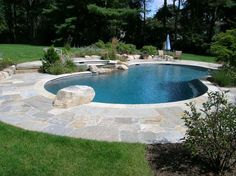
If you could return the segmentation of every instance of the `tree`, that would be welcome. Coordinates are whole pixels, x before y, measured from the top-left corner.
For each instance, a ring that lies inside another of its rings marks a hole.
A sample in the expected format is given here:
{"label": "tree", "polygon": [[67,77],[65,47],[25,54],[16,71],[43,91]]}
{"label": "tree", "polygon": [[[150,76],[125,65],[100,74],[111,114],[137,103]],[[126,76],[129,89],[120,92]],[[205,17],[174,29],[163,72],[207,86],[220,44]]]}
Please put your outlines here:
{"label": "tree", "polygon": [[236,29],[232,30],[227,30],[225,33],[221,33],[217,35],[214,37],[214,41],[211,47],[211,51],[215,54],[219,61],[223,61],[227,63],[228,65],[236,67]]}

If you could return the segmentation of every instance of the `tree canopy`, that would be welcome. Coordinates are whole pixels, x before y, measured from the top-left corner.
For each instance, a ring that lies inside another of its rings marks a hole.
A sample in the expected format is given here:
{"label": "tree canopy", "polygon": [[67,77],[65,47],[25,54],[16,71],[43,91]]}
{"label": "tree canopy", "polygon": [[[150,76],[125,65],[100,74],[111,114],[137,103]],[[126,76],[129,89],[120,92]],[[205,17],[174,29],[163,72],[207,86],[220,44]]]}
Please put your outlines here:
{"label": "tree canopy", "polygon": [[[210,45],[213,39],[214,35],[236,27],[236,18],[234,14],[236,10],[236,0],[206,0],[202,1],[196,0],[173,0],[171,4],[167,4],[167,0],[163,0],[163,5],[153,17],[148,17],[148,4],[152,0],[77,0],[73,1],[63,0],[0,0],[0,43],[24,43],[50,45],[50,44],[61,45],[68,43],[74,46],[83,46],[92,44],[99,40],[108,41],[113,37],[117,37],[124,42],[135,44],[139,48],[145,45],[153,45],[161,48],[168,32],[171,38],[172,48],[195,53],[206,53],[210,51]],[[159,8],[161,4],[153,4]]]}

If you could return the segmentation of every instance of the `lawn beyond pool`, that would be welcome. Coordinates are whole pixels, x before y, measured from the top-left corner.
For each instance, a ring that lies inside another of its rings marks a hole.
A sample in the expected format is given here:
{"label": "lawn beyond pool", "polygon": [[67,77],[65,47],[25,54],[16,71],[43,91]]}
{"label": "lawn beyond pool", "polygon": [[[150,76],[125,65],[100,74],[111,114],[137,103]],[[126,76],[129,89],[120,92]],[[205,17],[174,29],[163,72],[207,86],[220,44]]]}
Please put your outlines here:
{"label": "lawn beyond pool", "polygon": [[[36,46],[32,45],[14,44],[0,44],[0,58],[11,58],[14,62],[19,63],[32,61],[39,60],[43,55],[43,48],[47,47],[45,46]],[[207,62],[216,62],[216,58],[211,56],[205,56],[197,55],[193,54],[183,53],[182,58],[184,60],[202,61]],[[77,50],[73,50],[74,52]]]}
{"label": "lawn beyond pool", "polygon": [[0,122],[0,175],[4,175],[41,176],[47,175],[54,176],[52,175],[58,176],[63,175],[70,176],[72,175],[87,176],[91,175],[96,176],[106,176],[104,175],[112,176],[121,175],[150,176],[152,173],[145,158],[145,145],[139,144],[113,143],[93,141],[69,138],[50,135],[41,133],[25,131],[5,124]]}
{"label": "lawn beyond pool", "polygon": [[17,63],[28,62],[38,60],[43,56],[43,48],[45,48],[45,46],[35,46],[31,45],[13,44],[0,44],[0,58],[9,58],[13,60],[13,61]]}

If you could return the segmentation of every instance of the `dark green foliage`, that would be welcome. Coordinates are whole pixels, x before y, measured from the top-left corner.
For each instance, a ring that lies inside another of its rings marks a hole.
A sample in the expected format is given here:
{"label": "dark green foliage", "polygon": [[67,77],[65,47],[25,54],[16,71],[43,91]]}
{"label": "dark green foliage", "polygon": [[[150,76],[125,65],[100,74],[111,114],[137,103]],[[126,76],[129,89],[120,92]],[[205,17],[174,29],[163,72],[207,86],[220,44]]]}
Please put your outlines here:
{"label": "dark green foliage", "polygon": [[14,62],[10,59],[5,59],[7,58],[3,59],[0,58],[0,71],[4,69],[5,68],[10,67],[8,66],[14,65]]}
{"label": "dark green foliage", "polygon": [[211,51],[215,54],[219,61],[224,61],[225,63],[236,67],[236,29],[232,30],[229,30],[224,33],[221,33],[215,36],[214,38],[214,42],[211,47]]}
{"label": "dark green foliage", "polygon": [[133,54],[138,53],[138,52],[135,45],[131,44],[126,44],[122,42],[119,42],[117,46],[117,52],[121,54]]}
{"label": "dark green foliage", "polygon": [[220,68],[217,70],[213,71],[211,75],[212,75],[213,81],[217,83],[219,85],[224,87],[227,86],[236,86],[236,68],[234,67],[229,67],[223,66],[225,67]]}
{"label": "dark green foliage", "polygon": [[155,46],[149,45],[145,45],[147,46],[143,46],[141,50],[142,53],[144,54],[153,55],[157,55],[157,50]]}
{"label": "dark green foliage", "polygon": [[76,66],[71,60],[67,59],[63,63],[61,59],[54,48],[55,47],[51,47],[45,51],[44,55],[42,59],[43,66],[42,67],[42,71],[46,73],[58,75],[58,74],[71,73],[77,71],[77,67]]}
{"label": "dark green foliage", "polygon": [[42,71],[48,73],[50,73],[49,69],[53,64],[61,62],[60,58],[56,51],[55,51],[54,47],[51,47],[47,49],[48,50],[44,52],[44,55],[42,59],[43,66],[42,67]]}
{"label": "dark green foliage", "polygon": [[187,104],[190,108],[190,112],[186,111],[183,118],[187,127],[185,142],[194,155],[196,155],[204,159],[215,173],[223,175],[228,170],[235,166],[236,158],[236,106],[228,102],[225,93],[221,92],[212,92],[208,94],[208,99],[206,103],[203,103],[203,108],[199,110],[194,103]]}

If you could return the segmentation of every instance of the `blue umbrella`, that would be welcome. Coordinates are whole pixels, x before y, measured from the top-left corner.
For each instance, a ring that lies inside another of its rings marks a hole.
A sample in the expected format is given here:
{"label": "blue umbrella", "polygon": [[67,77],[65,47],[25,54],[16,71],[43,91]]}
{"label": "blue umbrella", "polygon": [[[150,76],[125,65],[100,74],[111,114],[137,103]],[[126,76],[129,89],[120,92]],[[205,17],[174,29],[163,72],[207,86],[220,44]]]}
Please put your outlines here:
{"label": "blue umbrella", "polygon": [[171,50],[170,39],[169,34],[167,34],[167,36],[165,44],[165,48],[163,48],[167,51],[170,51]]}

